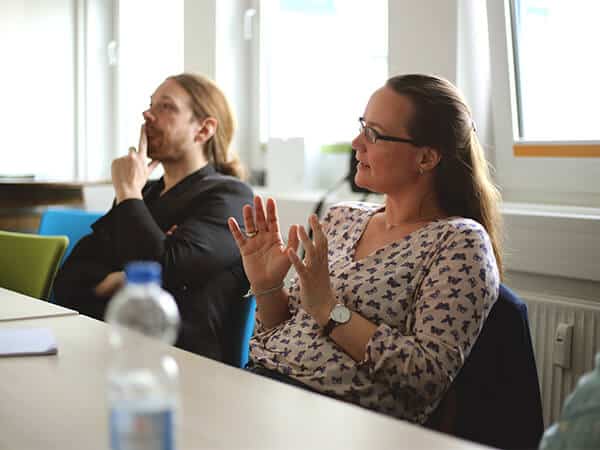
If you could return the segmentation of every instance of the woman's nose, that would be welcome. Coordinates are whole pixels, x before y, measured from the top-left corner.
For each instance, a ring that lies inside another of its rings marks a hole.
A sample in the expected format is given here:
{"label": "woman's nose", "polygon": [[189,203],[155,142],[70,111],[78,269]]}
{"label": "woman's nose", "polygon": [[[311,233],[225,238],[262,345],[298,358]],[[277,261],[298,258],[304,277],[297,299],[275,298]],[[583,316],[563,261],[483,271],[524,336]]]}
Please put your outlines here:
{"label": "woman's nose", "polygon": [[362,151],[364,150],[364,146],[361,137],[365,134],[361,133],[360,133],[352,140],[351,145],[352,143],[352,148],[356,150],[358,153],[358,151]]}

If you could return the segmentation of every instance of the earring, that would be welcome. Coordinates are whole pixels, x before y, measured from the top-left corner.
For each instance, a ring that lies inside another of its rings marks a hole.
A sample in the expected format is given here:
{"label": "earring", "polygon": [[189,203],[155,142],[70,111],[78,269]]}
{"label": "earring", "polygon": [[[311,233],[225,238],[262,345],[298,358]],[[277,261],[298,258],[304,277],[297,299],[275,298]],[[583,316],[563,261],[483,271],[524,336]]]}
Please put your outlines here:
{"label": "earring", "polygon": [[424,171],[422,167],[420,166],[418,170],[419,174],[419,175],[423,175],[424,173]]}

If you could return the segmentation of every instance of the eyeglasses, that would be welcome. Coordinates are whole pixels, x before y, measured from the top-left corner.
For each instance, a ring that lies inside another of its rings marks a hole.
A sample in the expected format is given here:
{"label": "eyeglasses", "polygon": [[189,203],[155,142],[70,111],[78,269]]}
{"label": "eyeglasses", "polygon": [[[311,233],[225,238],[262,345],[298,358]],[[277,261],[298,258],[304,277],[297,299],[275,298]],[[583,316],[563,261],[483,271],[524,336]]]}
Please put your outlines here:
{"label": "eyeglasses", "polygon": [[364,118],[360,116],[359,120],[360,126],[359,130],[362,135],[363,132],[367,139],[370,143],[375,144],[378,140],[409,143],[414,145],[419,146],[415,141],[410,139],[391,136],[385,135],[380,134],[377,130],[367,125]]}

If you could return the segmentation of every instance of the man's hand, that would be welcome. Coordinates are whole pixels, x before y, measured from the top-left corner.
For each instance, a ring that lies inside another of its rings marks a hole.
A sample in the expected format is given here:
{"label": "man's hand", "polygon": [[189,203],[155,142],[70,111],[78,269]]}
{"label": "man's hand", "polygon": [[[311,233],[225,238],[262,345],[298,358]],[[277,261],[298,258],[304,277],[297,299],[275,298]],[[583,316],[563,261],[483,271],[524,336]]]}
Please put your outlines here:
{"label": "man's hand", "polygon": [[112,272],[107,275],[94,289],[95,293],[98,297],[111,297],[118,290],[124,286],[125,282],[125,274],[122,270],[117,272]]}
{"label": "man's hand", "polygon": [[160,161],[152,161],[147,165],[147,138],[144,126],[142,124],[138,152],[133,146],[129,150],[129,154],[123,157],[115,159],[112,163],[111,169],[112,181],[115,191],[117,204],[124,200],[133,198],[142,199],[142,190],[148,179],[151,173],[158,165]]}

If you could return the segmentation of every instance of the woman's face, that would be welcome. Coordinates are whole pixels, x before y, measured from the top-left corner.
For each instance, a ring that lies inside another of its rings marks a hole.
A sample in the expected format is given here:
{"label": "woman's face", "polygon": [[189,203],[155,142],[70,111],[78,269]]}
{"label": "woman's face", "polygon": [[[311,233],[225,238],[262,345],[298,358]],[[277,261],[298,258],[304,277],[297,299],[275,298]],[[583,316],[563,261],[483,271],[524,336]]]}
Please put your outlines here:
{"label": "woman's face", "polygon": [[188,93],[173,79],[168,79],[157,88],[151,98],[151,105],[143,114],[145,121],[145,126],[148,139],[148,154],[150,158],[162,161],[178,159],[193,145],[194,138],[200,127],[199,121],[194,118],[193,112],[190,106],[191,100]]}
{"label": "woman's face", "polygon": [[[373,144],[364,132],[356,136],[352,143],[353,147],[356,151],[356,157],[359,162],[355,179],[357,185],[375,192],[390,194],[405,191],[407,187],[415,184],[419,176],[419,165],[422,154],[420,148],[413,144],[405,142],[395,142],[378,139]],[[371,97],[368,103],[363,116],[366,126],[372,128],[381,135],[391,136],[399,138],[413,139],[408,132],[407,125],[414,114],[414,107],[408,97],[399,94],[385,86],[375,92]]]}

